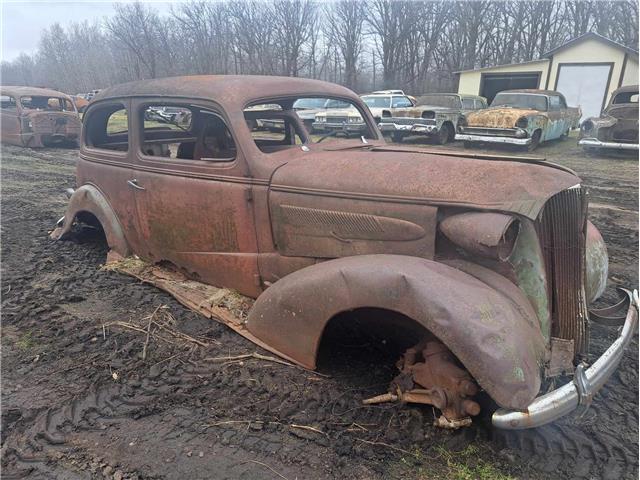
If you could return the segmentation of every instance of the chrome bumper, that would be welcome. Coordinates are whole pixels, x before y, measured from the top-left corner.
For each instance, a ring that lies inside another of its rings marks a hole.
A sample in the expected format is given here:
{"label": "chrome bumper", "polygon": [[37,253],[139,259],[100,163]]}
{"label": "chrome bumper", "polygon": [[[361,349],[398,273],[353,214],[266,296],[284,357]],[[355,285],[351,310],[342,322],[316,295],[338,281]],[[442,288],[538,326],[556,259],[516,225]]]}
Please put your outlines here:
{"label": "chrome bumper", "polygon": [[571,412],[580,406],[584,408],[588,407],[594,396],[602,387],[618,366],[622,358],[625,349],[635,334],[638,324],[638,313],[639,303],[637,291],[631,292],[625,289],[620,289],[628,296],[628,307],[622,330],[619,336],[605,352],[587,369],[581,364],[577,368],[572,382],[537,398],[530,404],[526,411],[499,409],[492,415],[492,423],[496,428],[516,430],[537,427],[551,422]]}
{"label": "chrome bumper", "polygon": [[520,138],[500,136],[477,135],[469,134],[463,134],[460,133],[456,134],[455,139],[459,141],[468,141],[488,143],[494,143],[507,144],[520,145],[525,146],[531,144],[531,138]]}
{"label": "chrome bumper", "polygon": [[312,125],[313,128],[319,132],[326,131],[343,131],[347,133],[352,132],[358,132],[362,131],[366,129],[366,124],[362,123],[341,123],[319,122],[314,122]]}
{"label": "chrome bumper", "polygon": [[435,125],[427,125],[419,123],[413,124],[400,124],[393,122],[380,122],[378,125],[382,132],[397,131],[409,133],[422,134],[426,134],[428,135],[437,133],[440,129]]}
{"label": "chrome bumper", "polygon": [[612,149],[635,150],[639,150],[640,145],[636,144],[632,144],[613,142],[604,142],[599,140],[595,138],[584,138],[578,141],[578,145],[585,147],[600,148]]}

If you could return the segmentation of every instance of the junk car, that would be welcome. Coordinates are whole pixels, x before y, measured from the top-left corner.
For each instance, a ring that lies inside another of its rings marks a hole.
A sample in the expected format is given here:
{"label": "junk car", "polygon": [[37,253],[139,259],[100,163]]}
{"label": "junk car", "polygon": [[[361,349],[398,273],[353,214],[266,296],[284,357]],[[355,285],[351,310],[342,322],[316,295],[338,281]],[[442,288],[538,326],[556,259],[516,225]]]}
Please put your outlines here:
{"label": "junk car", "polygon": [[425,94],[417,97],[415,106],[406,108],[396,109],[394,113],[390,110],[383,110],[379,126],[380,130],[385,134],[390,134],[394,142],[401,142],[404,137],[410,135],[424,135],[434,139],[440,144],[445,144],[453,141],[461,119],[466,113],[476,110],[487,108],[487,103],[484,97],[469,95],[442,93],[435,94]]}
{"label": "junk car", "polygon": [[63,144],[76,144],[80,134],[81,122],[77,111],[72,99],[68,95],[54,90],[31,87],[15,86],[0,86],[1,142],[33,148]]}
{"label": "junk car", "polygon": [[[589,314],[587,307],[606,289],[608,254],[600,233],[587,219],[589,193],[573,171],[551,163],[457,152],[431,153],[427,150],[386,145],[366,104],[349,89],[325,82],[296,78],[236,76],[197,76],[143,81],[109,87],[94,98],[85,113],[77,171],[77,186],[52,237],[57,240],[69,236],[76,221],[102,226],[108,243],[110,260],[137,255],[151,264],[172,265],[192,281],[233,289],[257,300],[238,328],[259,345],[308,369],[316,368],[318,348],[328,323],[344,312],[387,312],[382,320],[397,316],[394,330],[410,330],[410,343],[398,364],[400,371],[385,398],[436,405],[444,425],[460,425],[481,411],[476,396],[481,389],[501,407],[492,416],[495,427],[514,429],[538,426],[587,404],[616,368],[638,324],[637,295],[625,289],[620,304]],[[349,104],[366,126],[359,138],[310,137],[294,106],[299,99],[324,98]],[[623,326],[617,339],[598,360],[588,357],[590,323],[596,321]],[[144,119],[146,110],[172,106],[190,111],[190,125],[161,125]],[[254,118],[279,118],[286,125],[281,137],[269,136],[252,126]],[[561,374],[574,376],[564,387],[551,388]]]}
{"label": "junk car", "polygon": [[[338,111],[334,107],[328,106],[326,111],[318,113],[315,118],[313,125],[314,130],[318,132],[330,132],[334,134],[343,133],[347,135],[352,134],[359,134],[366,131],[368,127],[358,110],[352,107],[345,108],[345,105],[341,105]],[[414,105],[413,100],[408,96],[403,94],[383,93],[373,93],[361,97],[375,119],[379,120],[384,110],[395,112],[397,109],[410,107]]]}
{"label": "junk car", "polygon": [[568,136],[571,130],[578,127],[581,114],[580,108],[568,107],[564,96],[558,92],[546,90],[523,89],[503,91],[496,95],[489,108],[470,113],[461,122],[455,139],[465,141],[465,147],[477,143],[492,143],[518,145],[532,151],[542,142]]}
{"label": "junk car", "polygon": [[608,104],[599,117],[590,117],[582,123],[580,129],[580,138],[578,144],[588,150],[593,149],[638,150],[639,146],[638,103],[638,85],[622,87],[614,91]]}

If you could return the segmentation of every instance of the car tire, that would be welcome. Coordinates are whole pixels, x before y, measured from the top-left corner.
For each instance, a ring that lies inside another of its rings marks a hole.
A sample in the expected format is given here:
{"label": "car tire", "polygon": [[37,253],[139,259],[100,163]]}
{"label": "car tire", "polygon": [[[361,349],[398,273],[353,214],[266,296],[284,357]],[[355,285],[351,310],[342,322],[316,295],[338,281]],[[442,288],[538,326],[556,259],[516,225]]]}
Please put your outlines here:
{"label": "car tire", "polygon": [[539,146],[541,137],[541,132],[540,130],[536,130],[532,136],[532,141],[530,144],[526,146],[526,150],[530,152],[533,151]]}
{"label": "car tire", "polygon": [[437,140],[438,145],[445,145],[453,140],[455,134],[450,124],[446,123],[443,124],[438,133]]}

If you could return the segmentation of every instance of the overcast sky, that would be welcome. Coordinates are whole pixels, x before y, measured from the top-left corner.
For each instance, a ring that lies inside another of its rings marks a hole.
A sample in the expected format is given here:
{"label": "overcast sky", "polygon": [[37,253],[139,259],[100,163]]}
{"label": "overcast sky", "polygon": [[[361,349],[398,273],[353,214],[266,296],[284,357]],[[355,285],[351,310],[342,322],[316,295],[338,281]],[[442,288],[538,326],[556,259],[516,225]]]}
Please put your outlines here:
{"label": "overcast sky", "polygon": [[[38,1],[0,0],[2,15],[1,35],[2,39],[1,55],[3,60],[11,60],[15,58],[22,52],[31,54],[35,52],[42,30],[57,22],[65,27],[70,21],[99,20],[114,13],[113,7],[114,1],[68,1],[42,0]],[[152,0],[142,0],[151,4],[162,13],[169,12],[171,2]]]}

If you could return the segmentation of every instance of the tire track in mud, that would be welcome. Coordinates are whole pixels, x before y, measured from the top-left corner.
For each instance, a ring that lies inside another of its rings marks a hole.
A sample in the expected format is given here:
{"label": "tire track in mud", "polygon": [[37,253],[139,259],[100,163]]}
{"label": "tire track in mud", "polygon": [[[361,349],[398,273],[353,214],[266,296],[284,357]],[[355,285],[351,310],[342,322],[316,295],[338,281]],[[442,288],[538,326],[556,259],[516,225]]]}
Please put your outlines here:
{"label": "tire track in mud", "polygon": [[[211,363],[204,359],[256,351],[256,347],[224,327],[187,311],[165,294],[123,275],[98,270],[107,250],[95,238],[95,232],[85,231],[72,242],[51,242],[46,234],[65,206],[63,189],[74,184],[67,167],[73,163],[73,151],[59,160],[50,151],[34,155],[38,166],[31,175],[24,167],[31,157],[18,148],[3,166],[3,182],[34,186],[25,193],[13,188],[2,198],[3,318],[3,373],[4,377],[2,455],[3,473],[39,478],[72,477],[71,470],[81,478],[100,478],[103,467],[91,465],[105,463],[139,478],[204,478],[213,471],[220,478],[263,478],[271,473],[258,464],[246,463],[252,458],[272,466],[290,478],[410,478],[420,466],[430,472],[447,471],[440,447],[456,453],[471,444],[479,445],[484,459],[505,472],[528,478],[637,478],[638,407],[637,345],[582,419],[569,418],[534,431],[508,433],[490,431],[486,417],[465,431],[445,432],[430,426],[434,416],[429,408],[392,406],[362,407],[360,399],[382,392],[393,375],[393,353],[371,342],[361,345],[355,340],[329,348],[321,365],[330,378],[258,361]],[[211,348],[188,349],[157,343],[150,344],[150,357],[145,364],[139,357],[144,339],[132,332],[110,329],[104,339],[101,326],[111,321],[145,317],[159,304],[167,304],[184,333],[211,338]],[[633,246],[635,231],[602,213],[596,219],[615,256]],[[601,353],[616,335],[612,329],[593,327],[594,355]],[[618,263],[612,274],[637,282],[633,264]],[[118,442],[135,443],[148,457],[120,449]],[[197,465],[197,453],[189,458],[183,448],[207,452]],[[67,459],[78,459],[80,467],[69,465]],[[209,452],[218,452],[218,458],[209,459]],[[419,451],[420,458],[403,453]],[[223,464],[220,456],[233,459]],[[292,426],[310,426],[317,431]]]}

